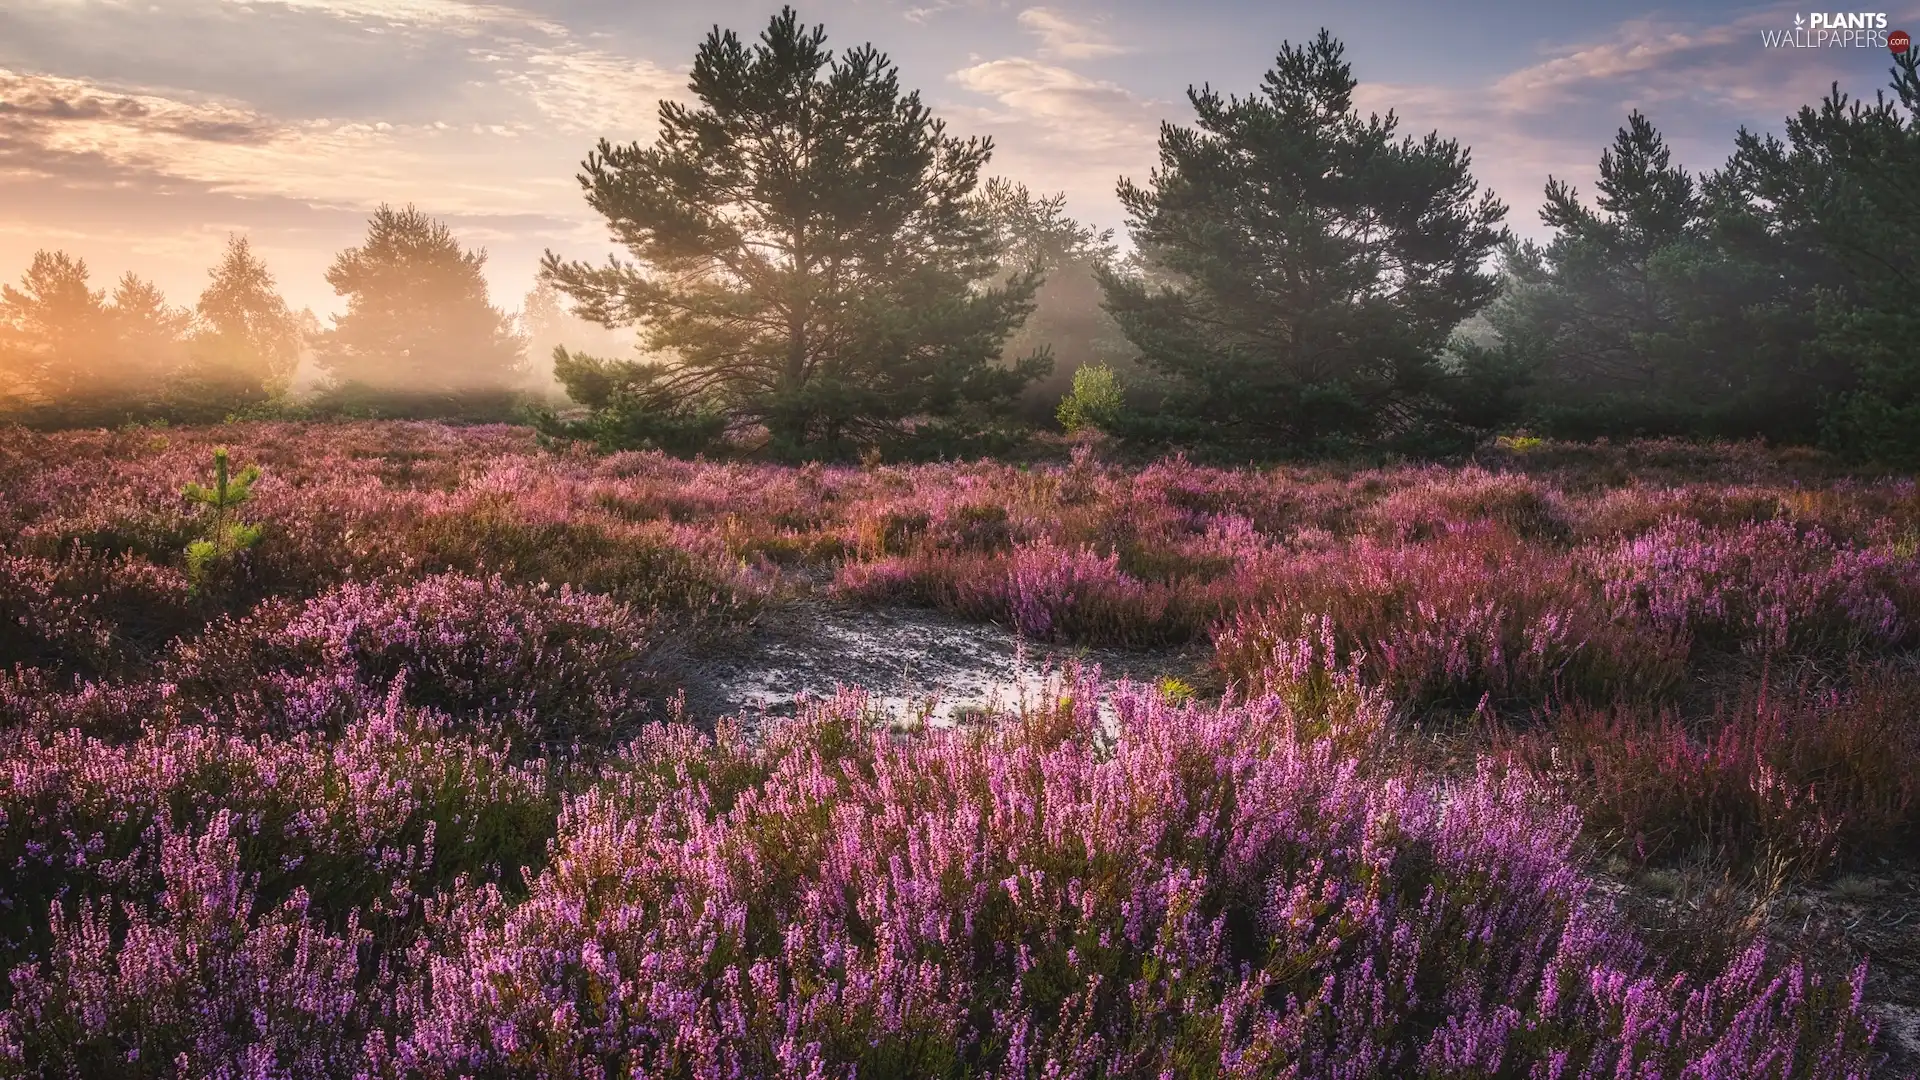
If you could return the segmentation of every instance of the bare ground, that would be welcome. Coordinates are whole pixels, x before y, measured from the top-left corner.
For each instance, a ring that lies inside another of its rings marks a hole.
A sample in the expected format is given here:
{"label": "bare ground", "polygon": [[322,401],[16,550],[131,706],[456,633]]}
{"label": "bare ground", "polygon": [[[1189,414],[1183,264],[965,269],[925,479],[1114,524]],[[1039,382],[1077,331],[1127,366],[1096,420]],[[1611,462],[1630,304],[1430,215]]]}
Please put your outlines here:
{"label": "bare ground", "polygon": [[1131,651],[1077,648],[1025,642],[1008,627],[964,621],[933,610],[861,607],[809,600],[767,608],[744,636],[717,648],[689,648],[663,659],[663,674],[686,689],[689,717],[704,723],[732,714],[751,719],[794,715],[797,697],[828,698],[841,687],[864,687],[874,707],[898,719],[950,723],[988,709],[1012,709],[1037,697],[1047,675],[1075,662],[1096,667],[1109,679],[1151,682],[1167,676],[1193,679],[1205,656],[1194,650]]}

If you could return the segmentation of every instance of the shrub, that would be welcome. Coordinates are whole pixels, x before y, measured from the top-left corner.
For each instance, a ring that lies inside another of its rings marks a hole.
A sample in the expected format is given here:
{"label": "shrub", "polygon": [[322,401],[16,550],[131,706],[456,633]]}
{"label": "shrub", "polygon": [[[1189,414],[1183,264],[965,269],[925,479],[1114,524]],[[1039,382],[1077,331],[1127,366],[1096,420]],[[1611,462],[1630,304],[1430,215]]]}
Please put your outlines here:
{"label": "shrub", "polygon": [[1057,419],[1070,435],[1085,429],[1109,431],[1124,407],[1125,390],[1117,374],[1111,367],[1101,364],[1086,364],[1075,370],[1071,390],[1061,401],[1056,412]]}
{"label": "shrub", "polygon": [[60,559],[0,552],[0,663],[41,663],[80,672],[99,673],[115,671],[150,658],[174,635],[193,625],[194,610],[188,581],[180,572],[133,555],[107,556],[76,548]]}
{"label": "shrub", "polygon": [[1061,548],[1044,539],[1035,544],[1018,547],[1005,557],[927,554],[872,563],[848,563],[836,574],[835,595],[868,603],[894,602],[927,603],[970,618],[1003,621],[1020,634],[1034,640],[1109,645],[1147,645],[1184,639],[1198,628],[1175,606],[1173,593],[1164,586],[1137,580],[1120,569],[1118,554],[1101,557],[1088,548]]}
{"label": "shrub", "polygon": [[250,499],[252,486],[262,476],[258,466],[249,466],[236,476],[230,473],[229,451],[224,446],[214,450],[214,483],[211,487],[197,483],[189,483],[183,490],[184,497],[211,510],[211,520],[206,527],[206,535],[188,545],[185,552],[189,579],[198,584],[215,564],[251,547],[259,541],[261,534],[259,526],[246,523],[234,516],[234,511]]}
{"label": "shrub", "polygon": [[1359,542],[1324,553],[1304,554],[1273,567],[1261,584],[1260,602],[1225,620],[1214,631],[1216,661],[1225,677],[1254,692],[1264,688],[1276,649],[1324,618],[1335,643],[1330,663],[1359,662],[1368,678],[1405,703],[1473,707],[1484,700],[1536,700],[1545,696],[1657,696],[1683,674],[1684,644],[1667,632],[1639,628],[1616,616],[1570,558],[1545,552],[1483,527],[1418,545]]}
{"label": "shrub", "polygon": [[1510,736],[1505,745],[1519,762],[1567,784],[1585,808],[1589,832],[1605,847],[1652,864],[1701,855],[1746,867],[1770,858],[1801,877],[1876,856],[1911,857],[1920,847],[1920,679],[1908,670],[1881,665],[1857,669],[1846,689],[1816,690],[1793,685],[1723,701],[1707,723],[1689,724],[1670,707],[1572,705],[1551,715],[1544,727]]}
{"label": "shrub", "polygon": [[46,963],[24,965],[12,971],[12,1007],[0,1015],[0,1068],[17,1075],[106,1075],[133,1077],[348,1074],[364,1060],[356,1036],[368,1027],[373,1000],[360,992],[359,955],[369,935],[355,924],[337,937],[313,924],[304,892],[256,916],[256,898],[238,864],[231,814],[221,811],[201,837],[160,826],[162,900],[157,911],[104,904],[52,905],[52,948]]}
{"label": "shrub", "polygon": [[271,603],[243,619],[224,619],[171,653],[166,674],[208,717],[270,731],[329,729],[353,711],[355,689],[401,686],[409,703],[494,723],[534,746],[603,741],[649,714],[643,660],[655,642],[653,626],[621,602],[571,589],[512,585],[501,579],[439,575],[400,585],[351,584],[298,606]]}
{"label": "shrub", "polygon": [[1000,729],[898,738],[866,728],[857,695],[824,705],[768,739],[764,779],[717,799],[697,777],[733,758],[684,739],[647,769],[644,795],[621,781],[568,802],[553,866],[521,906],[489,906],[442,942],[419,1023],[400,1051],[426,1071],[570,1075],[590,1064],[623,1072],[776,1075],[1186,1074],[1227,1065],[1256,1074],[1288,1063],[1305,1074],[1864,1075],[1873,1025],[1858,1006],[1859,981],[1837,986],[1754,947],[1726,972],[1696,980],[1660,972],[1570,862],[1579,821],[1532,786],[1483,774],[1445,790],[1403,777],[1361,776],[1274,698],[1222,709],[1174,708],[1147,687],[1115,697],[1117,736],[1101,736],[1097,687],[1082,684]]}
{"label": "shrub", "polygon": [[4,748],[5,776],[0,782],[0,858],[13,872],[0,890],[0,940],[14,963],[43,951],[60,920],[48,921],[49,903],[60,900],[69,916],[98,902],[115,918],[128,910],[156,911],[164,885],[164,835],[203,836],[225,815],[225,833],[237,847],[238,869],[266,910],[304,891],[307,912],[337,933],[356,923],[388,948],[425,917],[424,902],[462,878],[499,882],[511,892],[522,884],[520,868],[539,864],[553,826],[553,797],[545,774],[513,764],[503,752],[453,730],[446,718],[406,709],[393,696],[372,702],[332,740],[249,738],[193,727],[158,727],[129,743],[114,743],[68,730],[10,737]]}
{"label": "shrub", "polygon": [[1608,599],[1625,605],[1655,628],[1689,636],[1699,645],[1771,654],[1793,649],[1843,654],[1860,648],[1887,649],[1909,640],[1913,625],[1910,615],[1920,565],[1911,557],[1838,545],[1821,529],[1800,530],[1785,522],[1774,521],[1716,529],[1688,520],[1673,520],[1650,532],[1594,553],[1593,568],[1605,583]]}

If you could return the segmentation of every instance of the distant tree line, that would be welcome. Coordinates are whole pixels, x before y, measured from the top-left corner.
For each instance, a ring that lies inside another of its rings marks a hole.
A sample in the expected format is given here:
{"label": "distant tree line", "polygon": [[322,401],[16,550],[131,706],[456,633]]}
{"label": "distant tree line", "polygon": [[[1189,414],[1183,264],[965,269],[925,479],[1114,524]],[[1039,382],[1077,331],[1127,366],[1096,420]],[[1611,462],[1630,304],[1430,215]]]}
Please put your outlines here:
{"label": "distant tree line", "polygon": [[[87,263],[64,252],[38,252],[18,286],[0,286],[0,417],[46,426],[104,425],[153,420],[216,421],[236,414],[399,415],[512,415],[528,376],[522,329],[487,300],[483,253],[463,249],[445,226],[413,208],[382,207],[371,217],[366,243],[340,253],[326,275],[347,308],[326,330],[309,310],[294,314],[277,290],[275,279],[245,237],[233,236],[193,309],[171,306],[156,286],[128,272],[111,294],[92,288]],[[289,389],[303,357],[313,365],[323,389],[302,411],[289,408]]]}
{"label": "distant tree line", "polygon": [[1597,196],[1590,207],[1562,182],[1549,182],[1541,219],[1556,232],[1545,245],[1505,243],[1505,289],[1486,312],[1492,355],[1526,379],[1516,409],[1543,433],[1579,437],[1624,434],[1678,434],[1818,442],[1859,457],[1905,466],[1920,464],[1920,187],[1920,81],[1910,52],[1896,60],[1891,99],[1883,92],[1871,103],[1850,99],[1838,90],[1787,120],[1785,141],[1741,130],[1729,161],[1717,171],[1694,177],[1676,165],[1653,123],[1636,112],[1601,157]]}
{"label": "distant tree line", "polygon": [[1506,225],[1508,207],[1476,184],[1468,149],[1438,134],[1402,135],[1395,115],[1360,114],[1343,46],[1327,34],[1282,48],[1258,90],[1244,97],[1191,89],[1192,125],[1163,124],[1157,166],[1143,182],[1120,181],[1132,252],[1066,215],[1063,200],[985,173],[992,141],[953,136],[871,45],[836,55],[789,7],[752,43],[716,26],[694,57],[690,102],[663,101],[652,145],[599,143],[578,179],[626,257],[588,264],[549,252],[517,321],[489,303],[478,253],[415,209],[380,208],[363,245],[341,253],[327,276],[347,308],[328,329],[290,315],[243,239],[235,241],[194,311],[171,309],[151,285],[128,275],[111,296],[90,290],[83,262],[45,252],[0,301],[0,393],[42,407],[94,398],[215,412],[279,401],[302,349],[325,381],[324,400],[439,416],[475,399],[534,400],[534,420],[549,436],[686,453],[725,448],[802,459],[871,452],[978,453],[1012,445],[1036,425],[1098,430],[1141,447],[1183,446],[1248,456],[1365,452],[1450,453],[1504,430],[1573,437],[1665,434],[1817,443],[1884,464],[1920,464],[1920,348],[1911,301],[1920,294],[1920,85],[1912,55],[1896,58],[1891,93],[1866,104],[1834,92],[1788,120],[1784,140],[1741,131],[1723,168],[1696,176],[1676,165],[1652,121],[1635,112],[1604,153],[1592,202],[1556,178],[1545,189],[1546,242],[1519,242]]}
{"label": "distant tree line", "polygon": [[195,419],[204,408],[242,408],[282,392],[292,378],[309,326],[280,299],[270,275],[244,237],[233,237],[194,309],[171,306],[157,287],[127,272],[110,293],[92,287],[87,263],[64,252],[38,252],[18,285],[0,286],[0,389],[10,413],[54,423],[86,423],[145,418],[161,412]]}

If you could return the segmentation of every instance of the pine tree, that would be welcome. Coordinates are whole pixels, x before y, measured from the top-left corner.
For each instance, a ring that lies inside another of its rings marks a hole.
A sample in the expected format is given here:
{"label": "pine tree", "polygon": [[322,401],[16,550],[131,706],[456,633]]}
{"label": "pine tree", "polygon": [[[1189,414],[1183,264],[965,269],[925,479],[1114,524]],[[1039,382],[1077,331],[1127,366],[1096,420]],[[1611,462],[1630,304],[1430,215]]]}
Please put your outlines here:
{"label": "pine tree", "polygon": [[6,329],[6,340],[0,354],[0,372],[9,379],[13,396],[38,404],[69,403],[82,398],[96,398],[109,387],[115,356],[115,329],[104,291],[90,289],[86,262],[59,251],[37,251],[19,286],[0,286],[0,325]]}
{"label": "pine tree", "polygon": [[1882,91],[1872,103],[1850,99],[1835,86],[1818,107],[1805,107],[1787,121],[1785,141],[1741,130],[1728,171],[1729,200],[1750,223],[1771,257],[1767,270],[1798,285],[1813,308],[1815,332],[1810,351],[1830,380],[1824,434],[1835,447],[1856,455],[1905,466],[1920,465],[1920,314],[1914,306],[1920,287],[1920,60],[1911,51],[1894,59],[1891,99]]}
{"label": "pine tree", "polygon": [[89,287],[87,264],[62,252],[42,252],[36,255],[19,288],[0,289],[0,375],[11,384],[9,396],[32,411],[35,423],[60,425],[114,424],[151,415],[163,404],[167,381],[184,361],[186,336],[192,325],[192,313],[169,304],[157,286],[128,271],[118,281],[111,296]]}
{"label": "pine tree", "polygon": [[317,361],[339,384],[360,390],[404,396],[434,396],[511,389],[523,359],[524,343],[514,331],[510,317],[489,303],[484,274],[486,252],[463,249],[447,227],[411,206],[399,210],[383,204],[371,218],[366,244],[341,252],[326,274],[328,282],[347,302],[347,310],[317,346]]}
{"label": "pine tree", "polygon": [[562,391],[553,366],[556,348],[598,356],[613,356],[632,351],[632,343],[615,330],[576,317],[566,309],[563,297],[550,281],[542,276],[525,296],[520,315],[520,330],[527,343],[527,354],[531,362],[526,365],[527,386],[543,396]]}
{"label": "pine tree", "polygon": [[1734,435],[1787,435],[1798,422],[1806,433],[1808,383],[1785,281],[1753,260],[1744,226],[1727,212],[1728,177],[1721,172],[1698,179],[1673,162],[1665,140],[1647,117],[1635,111],[1601,155],[1595,206],[1587,207],[1573,188],[1550,177],[1540,219],[1557,232],[1547,246],[1513,245],[1506,251],[1507,291],[1489,312],[1489,322],[1507,345],[1519,344],[1533,363],[1533,413],[1548,431],[1578,436],[1672,433]]}
{"label": "pine tree", "polygon": [[195,588],[202,584],[210,570],[224,560],[257,544],[263,534],[260,526],[242,521],[236,515],[237,509],[251,499],[253,486],[261,477],[260,467],[250,465],[237,474],[232,473],[229,450],[223,446],[214,450],[214,481],[211,486],[190,481],[182,490],[183,498],[207,508],[210,513],[205,537],[190,542],[185,551],[189,577]]}
{"label": "pine tree", "polygon": [[1307,46],[1284,45],[1257,96],[1224,97],[1209,87],[1189,90],[1197,127],[1162,124],[1158,166],[1146,188],[1124,180],[1118,187],[1136,246],[1174,285],[1161,289],[1131,275],[1103,270],[1108,308],[1146,361],[1174,384],[1168,411],[1208,438],[1300,447],[1328,440],[1369,440],[1412,433],[1437,420],[1448,372],[1440,353],[1457,325],[1495,297],[1497,281],[1481,264],[1503,238],[1504,205],[1477,190],[1466,149],[1437,135],[1399,139],[1394,115],[1361,117],[1352,105],[1355,82],[1341,45],[1324,31]]}
{"label": "pine tree", "polygon": [[1591,377],[1627,385],[1641,391],[1672,392],[1668,383],[1675,373],[1667,344],[1674,332],[1676,296],[1662,285],[1656,259],[1676,246],[1698,237],[1702,226],[1701,204],[1693,176],[1671,162],[1671,152],[1648,118],[1635,110],[1599,161],[1597,212],[1581,203],[1575,189],[1550,176],[1540,220],[1559,233],[1544,255],[1567,311],[1552,329],[1577,368],[1570,377]]}
{"label": "pine tree", "polygon": [[950,137],[914,93],[903,93],[891,61],[868,45],[835,57],[820,26],[807,30],[790,7],[773,18],[756,47],[716,27],[697,52],[690,86],[700,104],[662,103],[659,140],[651,147],[599,145],[580,178],[590,203],[636,260],[596,267],[547,255],[546,273],[586,319],[639,326],[645,347],[672,360],[630,369],[629,400],[663,410],[711,400],[737,420],[766,425],[776,449],[798,453],[891,440],[924,419],[984,420],[1008,408],[1020,389],[1048,366],[1044,355],[996,365],[1004,342],[1031,309],[1037,274],[996,283],[995,239],[973,200],[990,141]]}
{"label": "pine tree", "polygon": [[1112,230],[1097,231],[1066,215],[1064,191],[1050,196],[1036,196],[1025,184],[997,177],[989,179],[981,188],[976,201],[993,235],[1000,263],[1015,270],[1037,270],[1047,275],[1077,264],[1109,263],[1117,254]]}
{"label": "pine tree", "polygon": [[277,291],[274,278],[262,261],[253,253],[246,236],[231,236],[221,262],[209,272],[209,283],[196,305],[201,329],[195,341],[185,397],[223,407],[256,402],[285,393],[297,367],[304,339],[299,323]]}
{"label": "pine tree", "polygon": [[157,405],[164,396],[166,382],[176,373],[185,360],[186,340],[193,323],[192,312],[169,304],[157,286],[128,272],[117,283],[109,308],[118,362],[114,368],[112,397],[135,407]]}

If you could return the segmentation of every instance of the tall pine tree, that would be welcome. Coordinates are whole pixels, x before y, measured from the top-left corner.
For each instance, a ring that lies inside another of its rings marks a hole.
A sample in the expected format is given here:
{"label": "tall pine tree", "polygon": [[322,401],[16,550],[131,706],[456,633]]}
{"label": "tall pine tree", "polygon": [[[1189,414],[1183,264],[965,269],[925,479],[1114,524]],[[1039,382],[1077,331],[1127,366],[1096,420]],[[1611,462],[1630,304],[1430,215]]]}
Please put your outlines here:
{"label": "tall pine tree", "polygon": [[152,415],[164,405],[168,381],[184,362],[186,337],[192,322],[192,313],[169,304],[157,286],[128,271],[118,280],[111,295],[90,287],[87,263],[64,252],[38,252],[18,287],[0,288],[0,398],[10,398],[8,409],[37,424],[59,426],[116,424]]}
{"label": "tall pine tree", "polygon": [[1021,414],[1032,422],[1053,423],[1060,402],[1073,386],[1075,373],[1083,367],[1102,365],[1118,368],[1129,382],[1139,381],[1138,357],[1103,306],[1097,269],[1113,264],[1117,256],[1112,230],[1096,231],[1066,214],[1064,193],[1037,196],[1023,184],[996,177],[983,185],[978,202],[997,235],[1001,261],[1011,273],[1038,271],[1044,278],[1035,298],[1035,311],[1009,340],[1005,351],[1016,356],[1044,350],[1055,360],[1052,373],[1028,387],[1021,399]]}
{"label": "tall pine tree", "polygon": [[1553,433],[1580,437],[1667,433],[1738,435],[1811,435],[1811,376],[1801,359],[1804,327],[1795,332],[1796,306],[1786,278],[1753,259],[1748,227],[1727,211],[1728,173],[1696,178],[1672,160],[1670,148],[1650,120],[1636,110],[1601,155],[1594,207],[1582,202],[1575,188],[1550,177],[1540,219],[1556,233],[1545,246],[1510,245],[1506,257],[1507,291],[1488,313],[1488,321],[1505,343],[1523,353],[1532,365],[1531,419]]}
{"label": "tall pine tree", "polygon": [[260,401],[286,392],[297,367],[304,338],[297,320],[277,291],[273,275],[253,251],[246,236],[231,236],[221,262],[209,272],[209,282],[197,304],[200,329],[193,346],[193,360],[186,374],[185,399],[223,407]]}
{"label": "tall pine tree", "polygon": [[484,274],[486,252],[463,249],[447,227],[410,206],[400,210],[383,204],[371,219],[365,244],[341,252],[325,276],[336,292],[347,299],[347,310],[318,344],[317,361],[343,388],[404,397],[438,397],[483,391],[506,392],[514,385],[524,346],[507,314],[490,304]]}
{"label": "tall pine tree", "polygon": [[97,397],[108,387],[116,357],[114,324],[104,291],[90,288],[90,274],[86,262],[61,251],[37,251],[18,286],[0,286],[0,325],[7,333],[0,346],[0,373],[9,378],[11,396],[31,403],[45,404]]}
{"label": "tall pine tree", "polygon": [[895,439],[919,421],[979,422],[1001,412],[1049,363],[1044,355],[998,365],[1003,343],[1031,310],[1037,274],[996,283],[996,240],[972,198],[992,144],[949,136],[915,93],[902,93],[896,68],[870,45],[836,56],[826,48],[823,28],[806,29],[790,7],[774,17],[754,47],[716,26],[697,52],[690,86],[700,104],[661,103],[659,139],[652,147],[599,145],[580,178],[588,199],[636,261],[596,267],[548,255],[545,272],[588,319],[639,326],[644,347],[669,359],[617,368],[628,407],[669,411],[709,402],[736,420],[765,425],[777,450],[808,453]]}
{"label": "tall pine tree", "polygon": [[127,404],[144,407],[158,404],[164,398],[166,385],[185,362],[187,338],[193,323],[192,312],[169,303],[157,285],[127,271],[117,283],[109,305],[117,362],[112,369],[111,396]]}
{"label": "tall pine tree", "polygon": [[1284,45],[1257,96],[1224,97],[1209,87],[1188,91],[1198,126],[1162,125],[1158,166],[1146,188],[1124,180],[1118,189],[1136,245],[1170,287],[1158,289],[1141,277],[1103,270],[1108,308],[1148,363],[1172,381],[1171,414],[1185,419],[1189,434],[1284,448],[1408,435],[1442,418],[1451,374],[1440,353],[1458,324],[1493,298],[1498,284],[1482,263],[1501,241],[1505,206],[1477,189],[1466,149],[1437,135],[1399,139],[1394,115],[1361,117],[1353,107],[1354,80],[1342,46],[1324,31],[1307,46]]}
{"label": "tall pine tree", "polygon": [[1911,51],[1895,58],[1891,99],[1882,91],[1872,103],[1850,99],[1835,85],[1827,98],[1788,119],[1785,141],[1741,130],[1728,169],[1728,203],[1749,223],[1771,257],[1768,270],[1800,287],[1813,308],[1812,362],[1827,376],[1825,436],[1837,448],[1857,456],[1905,466],[1920,466],[1920,255],[1920,59]]}

